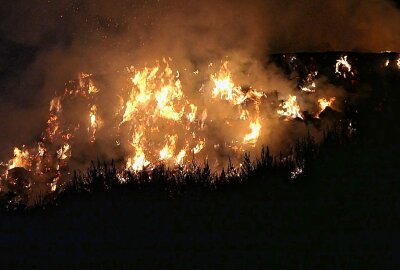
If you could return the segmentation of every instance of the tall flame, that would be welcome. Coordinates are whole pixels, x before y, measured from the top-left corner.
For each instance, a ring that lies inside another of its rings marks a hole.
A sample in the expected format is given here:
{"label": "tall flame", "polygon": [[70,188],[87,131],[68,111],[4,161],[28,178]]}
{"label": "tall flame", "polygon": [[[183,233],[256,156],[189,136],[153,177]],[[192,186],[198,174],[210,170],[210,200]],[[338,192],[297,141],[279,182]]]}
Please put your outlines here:
{"label": "tall flame", "polygon": [[127,163],[127,168],[136,171],[140,170],[145,167],[149,165],[150,163],[146,158],[144,153],[142,143],[143,143],[142,136],[143,138],[143,133],[142,128],[139,128],[139,131],[134,133],[131,144],[135,150],[135,156],[133,157],[129,157]]}

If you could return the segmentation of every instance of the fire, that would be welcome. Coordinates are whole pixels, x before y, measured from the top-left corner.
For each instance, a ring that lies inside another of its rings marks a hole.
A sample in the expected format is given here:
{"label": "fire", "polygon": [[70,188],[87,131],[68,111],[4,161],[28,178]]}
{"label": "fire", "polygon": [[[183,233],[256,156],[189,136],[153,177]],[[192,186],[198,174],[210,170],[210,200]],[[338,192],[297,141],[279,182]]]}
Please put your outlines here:
{"label": "fire", "polygon": [[9,161],[9,164],[8,169],[11,169],[17,167],[29,168],[31,163],[30,161],[29,154],[28,150],[24,149],[22,150],[16,147],[14,149],[14,158]]}
{"label": "fire", "polygon": [[164,86],[160,91],[155,94],[155,97],[157,101],[157,109],[160,116],[166,119],[178,121],[180,120],[183,114],[183,110],[177,112],[174,107],[175,100],[180,101],[183,95],[181,87],[179,80],[175,83],[175,87],[168,86]]}
{"label": "fire", "polygon": [[134,116],[138,109],[138,106],[145,105],[149,102],[153,95],[153,91],[152,91],[155,87],[154,83],[156,78],[156,74],[159,70],[158,66],[151,69],[147,68],[147,67],[142,70],[137,70],[133,67],[130,68],[129,71],[134,73],[134,75],[131,79],[134,87],[132,88],[129,99],[126,103],[122,122],[126,122],[132,120]]}
{"label": "fire", "polygon": [[319,118],[319,115],[328,107],[332,107],[332,105],[336,98],[334,97],[332,97],[328,99],[324,98],[322,98],[318,99],[319,110],[316,116],[314,117]]}
{"label": "fire", "polygon": [[61,106],[61,97],[57,97],[53,98],[50,102],[50,108],[49,110],[51,111],[60,112],[62,107]]}
{"label": "fire", "polygon": [[242,110],[241,111],[240,118],[241,120],[245,120],[247,119],[249,115],[249,111],[245,109],[244,109]]}
{"label": "fire", "polygon": [[246,134],[243,140],[244,143],[249,144],[255,145],[260,135],[261,127],[261,125],[259,120],[258,118],[254,121],[250,122],[250,126],[251,132],[248,134]]}
{"label": "fire", "polygon": [[176,164],[177,164],[181,165],[183,162],[183,160],[186,155],[186,150],[184,149],[182,149],[178,154],[176,157]]}
{"label": "fire", "polygon": [[297,97],[295,96],[289,95],[288,100],[283,102],[284,103],[279,105],[282,109],[277,111],[278,114],[286,117],[286,120],[291,119],[298,118],[303,119],[303,117],[300,111],[300,108],[298,104],[297,103]]}
{"label": "fire", "polygon": [[331,97],[331,99],[330,97],[328,101],[326,98],[322,98],[318,99],[318,102],[320,110],[319,113],[320,113],[326,109],[326,107],[331,107],[333,102],[334,102],[336,98],[335,97]]}
{"label": "fire", "polygon": [[192,150],[194,154],[198,154],[204,147],[205,146],[205,142],[204,140],[200,140],[197,144]]}
{"label": "fire", "polygon": [[214,83],[214,87],[212,92],[212,96],[214,99],[218,97],[222,100],[229,101],[231,104],[236,105],[243,104],[246,100],[250,99],[256,101],[261,99],[265,94],[254,89],[250,89],[244,94],[242,87],[235,85],[232,79],[232,75],[228,67],[228,61],[226,61],[222,64],[218,73],[211,75],[211,79]]}
{"label": "fire", "polygon": [[309,92],[311,93],[315,92],[316,87],[315,78],[318,74],[318,71],[314,71],[309,73],[308,74],[305,80],[304,79],[303,84],[304,85],[300,86],[300,90],[305,92]]}
{"label": "fire", "polygon": [[57,181],[53,181],[52,183],[51,181],[50,187],[52,192],[56,191],[57,187]]}
{"label": "fire", "polygon": [[57,156],[60,160],[64,160],[70,157],[71,155],[71,146],[67,143],[65,143],[57,152]]}
{"label": "fire", "polygon": [[396,62],[398,68],[400,69],[400,57],[399,57]]}
{"label": "fire", "polygon": [[127,163],[127,168],[136,171],[140,170],[145,167],[149,165],[150,163],[146,158],[143,150],[143,146],[142,145],[143,141],[142,136],[143,138],[143,132],[141,127],[139,131],[134,133],[131,144],[135,150],[135,155],[133,158],[129,157]]}
{"label": "fire", "polygon": [[92,105],[90,111],[89,115],[90,125],[88,129],[88,130],[91,134],[90,142],[94,142],[96,138],[95,137],[97,131],[101,122],[98,116],[97,115],[97,109],[96,105]]}
{"label": "fire", "polygon": [[348,76],[345,74],[352,74],[352,67],[348,61],[347,58],[347,56],[341,56],[337,61],[335,67],[335,73],[339,75],[339,76],[343,76],[343,78],[346,78]]}
{"label": "fire", "polygon": [[212,92],[212,97],[215,98],[219,96],[220,99],[228,101],[235,105],[240,104],[245,100],[245,95],[241,92],[241,87],[237,86],[233,83],[231,73],[228,68],[228,61],[225,61],[222,65],[218,73],[211,76],[211,78],[215,85]]}
{"label": "fire", "polygon": [[190,107],[191,111],[187,114],[187,118],[190,122],[194,122],[195,118],[196,118],[197,106],[193,105],[195,104],[190,104]]}
{"label": "fire", "polygon": [[312,82],[310,85],[306,86],[302,86],[300,87],[301,91],[308,92],[315,92],[316,85],[315,82]]}
{"label": "fire", "polygon": [[174,153],[175,148],[177,139],[178,137],[177,135],[173,135],[171,136],[167,136],[166,141],[166,143],[162,150],[160,152],[160,160],[168,160],[172,158]]}
{"label": "fire", "polygon": [[[201,117],[201,121],[197,123],[196,118],[198,107],[188,99],[184,93],[179,72],[175,72],[169,67],[170,62],[164,59],[162,64],[157,63],[156,67],[151,68],[147,67],[140,69],[132,67],[127,71],[132,73],[131,80],[132,85],[130,91],[128,99],[124,101],[122,109],[123,113],[120,129],[128,129],[135,130],[133,135],[131,144],[135,152],[134,157],[129,157],[126,168],[136,171],[155,163],[158,160],[167,161],[171,165],[176,165],[182,163],[187,148],[183,149],[176,154],[175,151],[176,147],[184,141],[186,146],[189,142],[189,138],[184,136],[191,136],[193,140],[196,136],[195,131],[198,124],[203,128],[207,115],[204,109]],[[157,137],[165,137],[165,142],[161,145]],[[179,141],[178,133],[183,135],[181,140]],[[170,135],[170,131],[174,132],[174,135]],[[155,149],[159,149],[157,153]]]}
{"label": "fire", "polygon": [[98,90],[93,83],[93,81],[91,80],[89,80],[88,91],[89,94],[94,94],[99,92],[99,88]]}
{"label": "fire", "polygon": [[[63,91],[55,94],[50,101],[47,125],[35,147],[21,150],[14,148],[14,158],[9,161],[8,168],[23,167],[37,175],[50,175],[47,185],[51,191],[57,190],[66,176],[60,173],[80,155],[75,146],[96,142],[96,149],[104,145],[112,145],[121,160],[120,166],[126,170],[137,172],[143,169],[152,170],[160,161],[171,167],[178,166],[186,167],[188,156],[193,155],[194,158],[210,158],[218,170],[222,164],[218,160],[222,155],[240,158],[243,153],[258,145],[264,126],[263,122],[265,117],[283,116],[285,121],[296,118],[303,119],[297,97],[291,94],[277,108],[273,99],[269,100],[263,91],[256,90],[246,82],[238,80],[230,68],[230,62],[225,61],[219,66],[209,64],[209,71],[181,72],[172,68],[173,61],[164,59],[152,66],[137,67],[131,65],[121,76],[121,88],[115,90],[115,101],[110,96],[110,102],[104,106],[103,91],[91,74],[81,73],[77,79],[68,83]],[[315,93],[317,71],[311,71],[300,87],[303,92]],[[346,56],[339,59],[336,67],[339,74],[352,70]],[[318,102],[321,111],[334,102],[335,98],[321,98]],[[203,79],[198,84],[186,81],[194,76]],[[59,176],[55,181],[54,174]]]}

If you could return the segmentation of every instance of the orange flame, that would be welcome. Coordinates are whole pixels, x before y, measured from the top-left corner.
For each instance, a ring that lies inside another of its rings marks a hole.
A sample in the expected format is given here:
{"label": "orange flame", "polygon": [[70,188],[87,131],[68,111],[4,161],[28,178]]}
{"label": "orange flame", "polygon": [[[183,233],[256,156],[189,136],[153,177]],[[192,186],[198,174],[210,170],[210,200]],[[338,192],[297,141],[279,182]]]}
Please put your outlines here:
{"label": "orange flame", "polygon": [[322,98],[318,99],[319,108],[319,112],[318,115],[328,107],[331,107],[336,98],[335,97],[331,97],[331,99],[330,97],[328,101],[326,98]]}
{"label": "orange flame", "polygon": [[22,167],[26,169],[28,169],[29,168],[31,163],[28,150],[24,149],[22,150],[16,147],[14,149],[14,158],[9,161],[9,164],[8,169],[11,169],[17,167]]}
{"label": "orange flame", "polygon": [[303,117],[300,111],[300,108],[298,104],[297,103],[297,97],[295,96],[289,95],[288,100],[283,102],[284,103],[279,106],[283,109],[277,111],[278,114],[286,117],[286,120],[291,119],[298,118],[303,119]]}
{"label": "orange flame", "polygon": [[250,122],[250,126],[251,132],[245,135],[244,139],[243,140],[244,143],[249,144],[255,145],[260,135],[261,127],[261,125],[259,120],[258,118],[254,121]]}

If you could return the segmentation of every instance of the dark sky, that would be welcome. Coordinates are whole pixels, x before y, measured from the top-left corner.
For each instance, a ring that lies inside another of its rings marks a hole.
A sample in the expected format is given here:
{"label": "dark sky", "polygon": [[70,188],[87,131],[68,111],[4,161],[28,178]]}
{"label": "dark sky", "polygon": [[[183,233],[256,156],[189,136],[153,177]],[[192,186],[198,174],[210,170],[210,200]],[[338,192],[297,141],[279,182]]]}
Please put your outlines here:
{"label": "dark sky", "polygon": [[270,53],[282,52],[340,50],[371,51],[400,51],[400,1],[384,0],[308,0],[290,1],[286,0],[256,1],[218,1],[214,0],[194,1],[145,0],[140,1],[126,0],[115,1],[103,0],[14,0],[4,2],[0,7],[0,127],[3,132],[1,139],[12,143],[25,140],[25,134],[36,134],[41,128],[41,118],[52,94],[57,89],[62,89],[65,82],[81,71],[96,73],[110,73],[127,65],[150,61],[165,56],[170,56],[183,65],[204,61],[214,61],[226,55],[238,51],[259,59]]}

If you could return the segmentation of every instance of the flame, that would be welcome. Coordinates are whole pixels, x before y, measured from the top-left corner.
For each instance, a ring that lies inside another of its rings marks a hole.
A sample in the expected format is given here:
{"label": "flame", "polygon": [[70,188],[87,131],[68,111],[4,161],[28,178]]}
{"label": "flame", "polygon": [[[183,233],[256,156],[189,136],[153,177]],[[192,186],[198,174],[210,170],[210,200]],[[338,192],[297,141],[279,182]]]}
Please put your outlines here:
{"label": "flame", "polygon": [[305,92],[315,92],[316,85],[315,82],[312,82],[311,85],[305,86],[301,86],[300,89]]}
{"label": "flame", "polygon": [[236,86],[233,82],[231,73],[228,68],[228,61],[225,61],[222,65],[218,73],[210,76],[215,85],[212,92],[212,97],[214,98],[218,97],[222,100],[226,100],[230,102],[235,105],[240,104],[245,100],[245,96],[242,92],[240,87]]}
{"label": "flame", "polygon": [[308,74],[304,82],[303,86],[300,86],[300,90],[306,92],[311,92],[311,93],[315,92],[316,87],[315,78],[318,74],[318,71],[313,71]]}
{"label": "flame", "polygon": [[194,122],[195,118],[196,118],[197,106],[193,105],[195,104],[190,104],[190,107],[191,111],[187,114],[187,118],[190,122]]}
{"label": "flame", "polygon": [[[194,76],[190,70],[182,73],[172,69],[172,60],[164,59],[152,66],[138,67],[130,66],[121,76],[124,84],[116,93],[115,106],[100,107],[102,93],[95,85],[91,74],[81,73],[77,80],[70,81],[62,92],[56,93],[50,101],[47,125],[35,147],[21,150],[16,148],[13,159],[7,164],[9,168],[21,166],[40,175],[59,173],[62,178],[60,167],[66,168],[72,158],[71,149],[78,143],[95,141],[98,146],[111,142],[113,146],[122,155],[124,169],[136,172],[143,169],[150,170],[159,162],[164,162],[171,166],[182,165],[189,154],[202,158],[211,158],[218,162],[219,152],[226,151],[238,157],[259,142],[263,126],[260,110],[260,106],[274,106],[274,102],[264,102],[266,96],[263,91],[259,91],[236,79],[228,61],[222,62],[216,71],[201,76],[197,69],[194,73],[197,78],[205,78],[207,82],[200,81],[193,89],[186,90],[187,75]],[[273,112],[285,117],[285,120],[297,118],[303,119],[296,96],[289,95]],[[301,91],[315,92],[317,71],[311,71],[300,87]],[[343,57],[337,67],[339,72],[347,72],[347,57]],[[334,98],[319,100],[321,111],[333,103]],[[61,181],[48,180],[47,185],[51,191],[55,191]],[[262,107],[263,116],[272,114],[270,109]],[[223,110],[213,110],[218,106],[224,106],[229,113],[223,114]],[[103,112],[100,108],[112,109],[112,113]],[[71,118],[82,113],[83,117]],[[69,114],[70,108],[77,109]],[[245,125],[245,130],[239,130]],[[120,181],[124,181],[122,174]]]}
{"label": "flame", "polygon": [[133,67],[130,68],[129,71],[135,73],[131,79],[134,86],[131,91],[129,100],[126,102],[125,109],[122,122],[126,122],[132,120],[136,111],[138,106],[146,105],[150,100],[153,94],[152,91],[155,87],[156,74],[159,70],[159,66],[150,69],[146,67],[142,70],[137,70]]}
{"label": "flame", "polygon": [[97,109],[96,105],[92,105],[90,109],[89,117],[90,123],[88,130],[91,134],[90,142],[94,142],[96,138],[96,133],[101,123],[101,121],[99,117],[97,115]]}
{"label": "flame", "polygon": [[328,101],[326,98],[322,98],[318,99],[319,108],[319,112],[318,115],[328,107],[328,106],[331,107],[336,98],[335,97],[331,97],[331,99],[330,97]]}
{"label": "flame", "polygon": [[180,120],[183,114],[183,109],[179,112],[177,112],[174,108],[174,103],[175,99],[179,101],[182,97],[183,93],[182,93],[180,84],[179,80],[175,83],[175,87],[168,86],[164,86],[160,91],[155,94],[155,97],[157,101],[157,108],[160,116],[166,119],[168,119],[178,121]]}
{"label": "flame", "polygon": [[173,158],[173,154],[175,149],[176,143],[176,141],[178,137],[177,135],[173,135],[171,136],[167,136],[166,141],[166,143],[162,150],[160,152],[160,160],[168,160],[172,158]]}
{"label": "flame", "polygon": [[241,111],[240,119],[242,120],[246,120],[248,118],[249,114],[250,114],[248,110],[244,109],[242,110]]}
{"label": "flame", "polygon": [[204,148],[205,144],[205,140],[200,140],[192,150],[193,153],[196,154],[197,154]]}
{"label": "flame", "polygon": [[243,140],[244,143],[249,144],[255,145],[260,135],[261,127],[261,125],[259,120],[258,118],[254,121],[250,122],[250,126],[251,132],[245,135],[244,139]]}
{"label": "flame", "polygon": [[263,93],[253,89],[249,89],[248,93],[244,93],[241,87],[236,85],[233,81],[231,73],[228,68],[228,61],[225,61],[222,65],[218,73],[211,75],[211,79],[214,83],[214,87],[212,93],[212,98],[217,98],[219,95],[219,99],[229,101],[231,104],[236,105],[243,104],[247,99],[258,100],[265,95]]}
{"label": "flame", "polygon": [[297,97],[295,96],[289,95],[288,100],[283,102],[284,103],[279,105],[282,109],[283,110],[278,110],[277,113],[282,116],[285,116],[287,121],[289,118],[295,119],[293,118],[298,118],[303,119],[303,117],[300,111],[300,108],[298,104],[297,103]]}
{"label": "flame", "polygon": [[50,102],[50,108],[49,110],[51,111],[60,112],[62,107],[61,106],[61,97],[57,97],[53,98]]}
{"label": "flame", "polygon": [[133,158],[129,157],[127,161],[127,167],[128,169],[132,169],[134,171],[138,171],[145,167],[149,165],[150,163],[146,158],[143,149],[142,143],[143,132],[142,128],[139,128],[139,131],[134,133],[131,144],[134,147],[135,151],[135,155]]}
{"label": "flame", "polygon": [[396,62],[398,68],[400,69],[400,57],[399,57]]}
{"label": "flame", "polygon": [[28,150],[24,149],[22,150],[16,147],[15,147],[13,153],[14,151],[14,158],[9,161],[9,164],[8,169],[11,169],[17,167],[22,167],[26,169],[28,169],[29,168],[31,163],[30,161],[29,154]]}
{"label": "flame", "polygon": [[89,80],[88,91],[89,94],[95,94],[99,92],[99,88],[98,90],[93,83],[93,81],[91,80]]}
{"label": "flame", "polygon": [[186,150],[184,149],[182,149],[178,154],[176,157],[176,164],[182,164],[183,162],[183,160],[186,155]]}
{"label": "flame", "polygon": [[64,160],[70,157],[71,155],[71,146],[67,143],[65,143],[57,152],[57,156],[60,160]]}
{"label": "flame", "polygon": [[52,181],[50,184],[50,188],[51,192],[55,192],[56,191],[58,187],[58,183],[60,179],[60,175],[58,174]]}
{"label": "flame", "polygon": [[345,56],[341,56],[337,61],[335,67],[335,73],[345,78],[348,76],[345,74],[352,74],[352,67],[348,61],[347,59],[347,55]]}

